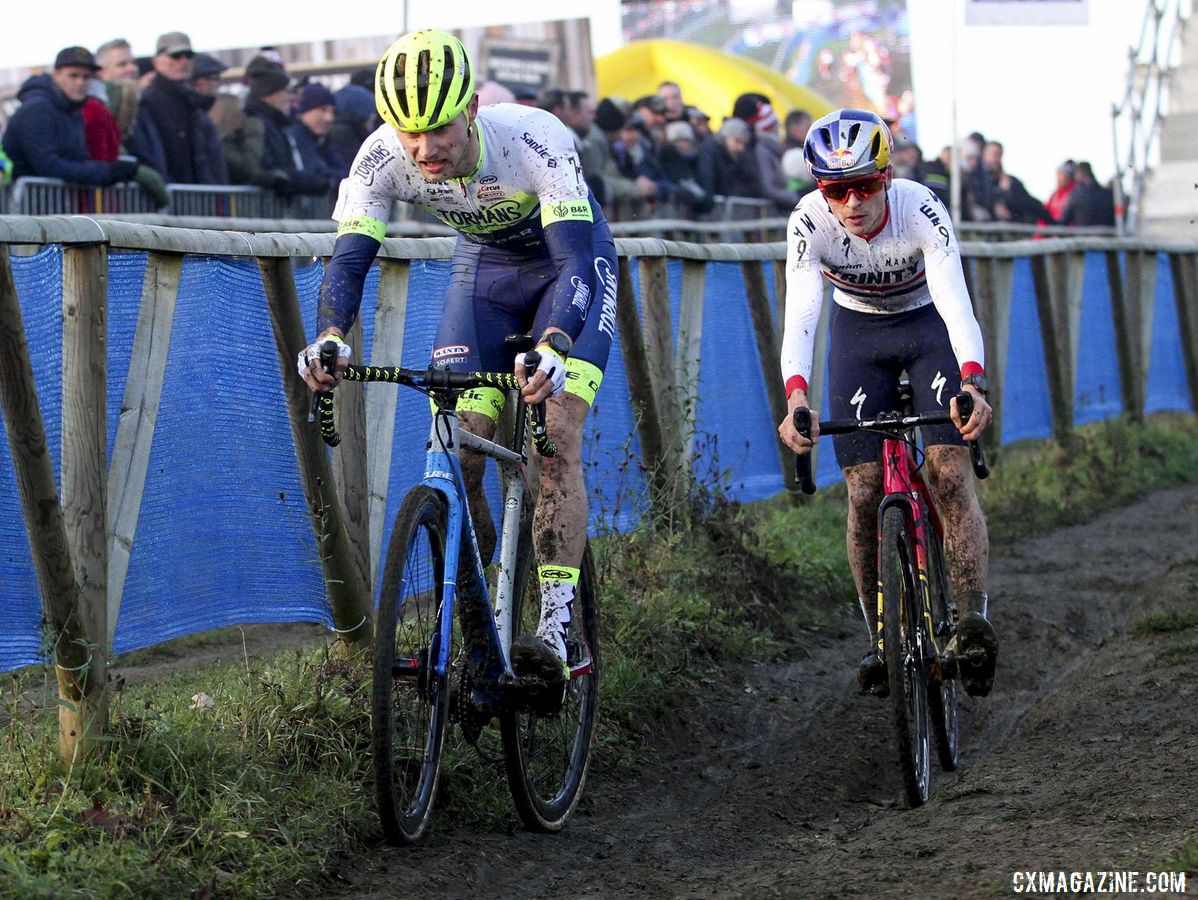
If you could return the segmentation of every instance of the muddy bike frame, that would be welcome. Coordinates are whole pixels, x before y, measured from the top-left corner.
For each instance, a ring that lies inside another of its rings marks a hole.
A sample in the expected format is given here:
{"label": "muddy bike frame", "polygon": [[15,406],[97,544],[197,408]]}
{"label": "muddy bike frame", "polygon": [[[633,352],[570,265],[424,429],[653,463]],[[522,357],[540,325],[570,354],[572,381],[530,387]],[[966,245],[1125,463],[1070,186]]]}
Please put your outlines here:
{"label": "muddy bike frame", "polygon": [[[380,582],[374,661],[372,731],[378,811],[385,835],[391,843],[411,843],[422,837],[428,825],[439,780],[444,740],[450,721],[458,721],[476,749],[482,730],[498,716],[509,784],[520,817],[531,830],[559,831],[574,810],[585,781],[597,707],[597,620],[593,566],[588,547],[582,559],[575,614],[567,640],[569,670],[565,695],[551,712],[536,703],[537,686],[513,671],[511,653],[514,634],[521,625],[535,555],[527,512],[533,503],[526,475],[529,438],[543,458],[558,455],[545,429],[545,404],[525,405],[515,374],[349,365],[342,376],[348,381],[398,383],[427,394],[435,403],[422,480],[408,491],[398,512]],[[497,586],[492,600],[471,516],[465,479],[458,455],[461,447],[497,461],[503,494]],[[455,401],[462,391],[480,387],[496,388],[515,398],[515,421],[510,445],[484,439],[459,427]],[[331,391],[314,397],[322,437],[331,447],[338,444]],[[526,336],[511,336],[507,346],[526,351],[525,364],[532,372],[540,361]],[[320,358],[327,373],[335,363],[336,345],[325,345]],[[460,620],[461,642],[453,635]],[[421,605],[433,607],[426,618]]]}
{"label": "muddy bike frame", "polygon": [[[881,458],[883,493],[877,516],[877,551],[876,634],[871,637],[881,657],[886,660],[907,800],[913,807],[927,800],[930,780],[929,699],[941,768],[951,772],[957,765],[956,661],[946,648],[956,630],[957,614],[943,559],[943,522],[922,475],[922,453],[913,435],[920,426],[951,423],[949,411],[914,414],[910,384],[902,378],[897,391],[897,409],[865,419],[832,420],[819,425],[820,436],[872,431],[883,435]],[[809,452],[796,456],[796,475],[803,493],[815,493]],[[972,467],[979,479],[989,474],[981,441],[968,442]],[[908,585],[893,597],[884,577],[896,560]],[[809,408],[795,409],[793,421],[800,435],[810,438],[813,425]],[[973,396],[964,390],[955,397],[962,420],[967,420],[973,412]],[[888,525],[891,509],[901,518]],[[887,647],[886,634],[901,645]]]}

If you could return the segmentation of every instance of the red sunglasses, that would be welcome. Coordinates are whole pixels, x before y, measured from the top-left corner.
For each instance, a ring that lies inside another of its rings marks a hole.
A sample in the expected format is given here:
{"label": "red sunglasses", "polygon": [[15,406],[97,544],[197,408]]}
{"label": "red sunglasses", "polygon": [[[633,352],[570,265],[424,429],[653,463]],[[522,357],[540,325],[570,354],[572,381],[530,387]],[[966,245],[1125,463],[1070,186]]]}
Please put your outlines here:
{"label": "red sunglasses", "polygon": [[820,191],[827,198],[841,203],[846,200],[850,192],[856,193],[859,199],[863,200],[883,189],[886,181],[884,172],[863,178],[845,181],[817,182]]}

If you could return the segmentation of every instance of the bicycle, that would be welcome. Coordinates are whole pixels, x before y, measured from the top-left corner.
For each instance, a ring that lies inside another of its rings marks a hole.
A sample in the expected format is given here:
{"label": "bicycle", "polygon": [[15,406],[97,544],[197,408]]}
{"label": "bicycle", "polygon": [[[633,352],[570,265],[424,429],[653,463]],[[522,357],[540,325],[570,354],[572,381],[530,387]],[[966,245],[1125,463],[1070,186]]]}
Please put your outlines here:
{"label": "bicycle", "polygon": [[[529,438],[543,457],[557,452],[544,427],[544,404],[525,405],[515,374],[351,365],[342,376],[350,382],[382,381],[407,386],[428,395],[435,405],[423,479],[406,494],[394,522],[379,589],[373,664],[372,741],[378,812],[386,840],[393,844],[413,844],[427,831],[438,786],[448,724],[455,721],[477,751],[483,730],[498,718],[506,775],[516,809],[527,828],[544,832],[558,832],[576,807],[586,780],[598,709],[599,651],[595,571],[589,545],[585,550],[567,643],[568,676],[564,696],[546,696],[543,685],[513,672],[510,655],[514,635],[535,634],[541,609],[531,533],[532,495],[525,475]],[[470,514],[457,447],[485,454],[498,462],[503,497],[499,565],[493,605]],[[510,442],[487,441],[459,428],[455,405],[461,392],[485,385],[515,395],[516,414]],[[338,445],[331,392],[313,397],[323,439],[331,446]],[[514,351],[524,350],[531,372],[539,359],[526,335],[507,339]],[[330,372],[337,348],[330,341],[322,353],[322,365]]]}
{"label": "bicycle", "polygon": [[[897,389],[897,409],[866,419],[833,420],[819,423],[820,436],[867,430],[882,433],[883,495],[878,514],[877,649],[887,665],[887,685],[906,800],[911,808],[923,804],[929,796],[931,762],[929,730],[934,734],[939,764],[944,772],[954,771],[960,758],[956,676],[959,663],[950,645],[957,626],[958,615],[944,561],[942,522],[921,473],[923,457],[914,433],[920,426],[950,423],[949,411],[914,414],[910,384],[903,377]],[[815,493],[810,453],[796,456],[796,476],[804,494]],[[980,480],[989,475],[981,440],[968,442],[973,470]],[[794,410],[794,426],[804,437],[811,438],[811,410],[802,408]],[[963,390],[955,396],[962,419],[967,421],[973,410],[973,395]]]}

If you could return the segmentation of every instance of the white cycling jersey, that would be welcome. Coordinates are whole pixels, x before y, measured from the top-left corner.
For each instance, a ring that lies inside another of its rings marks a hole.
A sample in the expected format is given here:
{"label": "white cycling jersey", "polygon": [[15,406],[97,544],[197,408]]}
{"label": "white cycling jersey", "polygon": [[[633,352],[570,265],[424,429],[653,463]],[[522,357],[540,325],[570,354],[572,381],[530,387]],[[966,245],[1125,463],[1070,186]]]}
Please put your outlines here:
{"label": "white cycling jersey", "polygon": [[788,220],[785,323],[781,357],[782,375],[789,385],[797,375],[805,389],[811,375],[815,334],[823,301],[825,277],[833,284],[833,301],[854,311],[884,315],[903,312],[933,303],[945,323],[959,367],[973,362],[980,371],[985,363],[981,333],[968,296],[957,240],[946,208],[927,187],[906,179],[894,179],[887,191],[887,212],[881,228],[868,238],[852,235],[841,225],[818,190],[804,196]]}
{"label": "white cycling jersey", "polygon": [[359,232],[381,239],[395,199],[416,204],[475,243],[524,250],[543,240],[543,226],[562,220],[595,221],[589,193],[570,131],[554,115],[538,108],[506,103],[481,107],[474,122],[479,131],[481,152],[477,167],[471,175],[438,183],[427,181],[402,146],[395,130],[384,124],[362,145],[347,178],[342,182],[333,216],[339,223],[338,233]]}

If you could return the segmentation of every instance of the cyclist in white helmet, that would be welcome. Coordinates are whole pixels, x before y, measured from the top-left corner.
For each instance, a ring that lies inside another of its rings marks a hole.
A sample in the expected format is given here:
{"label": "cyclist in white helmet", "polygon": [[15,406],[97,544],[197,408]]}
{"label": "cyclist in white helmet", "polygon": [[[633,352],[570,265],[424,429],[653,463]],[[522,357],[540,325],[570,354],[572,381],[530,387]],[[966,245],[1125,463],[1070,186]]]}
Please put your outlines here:
{"label": "cyclist in white helmet", "polygon": [[[808,406],[814,339],[823,300],[825,278],[834,286],[829,361],[829,419],[863,418],[892,407],[899,376],[908,373],[917,412],[950,407],[953,424],[923,430],[930,487],[945,522],[945,556],[961,616],[956,637],[963,686],[970,695],[985,696],[991,689],[999,641],[987,618],[988,536],[976,495],[966,441],[979,437],[990,421],[982,339],[966,287],[957,240],[946,208],[925,185],[893,177],[890,162],[893,143],[887,126],[874,112],[842,108],[812,123],[803,148],[807,166],[819,190],[803,197],[790,217],[788,232],[786,313],[781,361],[789,409],[778,430],[785,443],[798,453],[808,453],[813,443],[796,432],[790,411]],[[880,452],[882,437],[868,432],[836,436],[834,446],[849,492],[847,548],[871,645],[858,668],[858,680],[866,693],[882,693],[886,680],[885,664],[876,648],[876,516],[882,493]],[[974,413],[962,422],[952,398],[961,388],[974,394]],[[985,651],[974,664],[966,664],[966,651],[979,646]],[[818,417],[813,409],[813,439],[818,436]]]}
{"label": "cyclist in white helmet", "polygon": [[[513,645],[513,663],[557,681],[565,677],[565,640],[587,535],[587,500],[581,462],[582,428],[602,378],[615,328],[617,268],[614,242],[602,213],[584,179],[570,131],[557,118],[539,108],[503,103],[480,108],[472,63],[460,41],[448,32],[431,29],[406,34],[392,45],[377,66],[375,102],[384,124],[366,139],[340,189],[334,217],[339,223],[334,253],[321,286],[314,342],[299,355],[299,371],[313,390],[329,390],[337,381],[317,365],[320,344],[329,338],[342,342],[358,313],[365,277],[384,236],[388,214],[395,199],[418,205],[458,231],[448,288],[430,360],[434,366],[472,370],[507,370],[514,365],[528,403],[547,401],[548,427],[560,453],[542,461],[534,530],[543,600],[539,637]],[[484,561],[491,558],[496,542],[494,524],[481,484],[486,458],[466,453],[461,461],[470,491],[472,516]],[[484,388],[464,395],[457,407],[462,427],[489,439],[502,408],[503,394]],[[531,379],[525,379],[523,362],[504,348],[507,335],[532,331],[542,361]],[[349,348],[342,345],[339,371],[348,365]]]}

